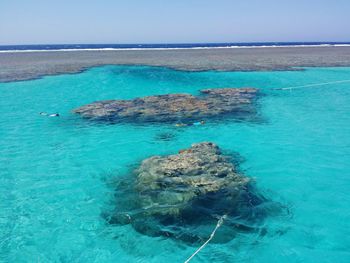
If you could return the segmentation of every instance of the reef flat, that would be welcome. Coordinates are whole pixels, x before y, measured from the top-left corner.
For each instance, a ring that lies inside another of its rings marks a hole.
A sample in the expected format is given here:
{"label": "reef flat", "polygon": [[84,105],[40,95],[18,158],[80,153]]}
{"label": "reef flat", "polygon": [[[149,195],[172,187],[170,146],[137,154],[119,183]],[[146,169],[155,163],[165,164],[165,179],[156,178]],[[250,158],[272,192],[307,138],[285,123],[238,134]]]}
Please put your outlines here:
{"label": "reef flat", "polygon": [[83,116],[81,117],[97,120],[103,120],[117,122],[127,121],[138,122],[186,122],[200,120],[204,118],[210,118],[232,113],[237,118],[244,118],[256,114],[256,108],[254,104],[258,91],[256,88],[222,88],[218,89],[209,89],[201,90],[202,96],[195,96],[188,94],[171,94],[150,96],[128,100],[114,100],[98,101],[78,108],[72,111]]}
{"label": "reef flat", "polygon": [[284,70],[296,70],[295,67],[325,67],[350,66],[350,47],[344,46],[324,46],[322,47],[294,47],[240,48],[205,49],[159,50],[152,50],[78,51],[29,52],[0,53],[0,82],[4,82],[33,79],[48,75],[53,75],[67,73],[77,73],[91,67],[105,65],[138,65],[161,66],[167,67],[179,70],[194,71],[216,70],[221,71],[261,71]]}

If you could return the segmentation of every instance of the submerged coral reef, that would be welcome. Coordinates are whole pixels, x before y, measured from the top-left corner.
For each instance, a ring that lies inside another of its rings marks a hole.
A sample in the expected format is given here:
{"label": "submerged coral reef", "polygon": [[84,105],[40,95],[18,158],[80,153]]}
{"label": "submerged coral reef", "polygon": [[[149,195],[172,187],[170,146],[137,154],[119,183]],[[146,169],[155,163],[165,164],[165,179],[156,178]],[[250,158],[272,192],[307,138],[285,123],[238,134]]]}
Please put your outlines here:
{"label": "submerged coral reef", "polygon": [[186,122],[221,116],[227,114],[231,114],[236,118],[248,118],[256,114],[256,106],[254,103],[257,96],[258,90],[254,88],[222,88],[218,89],[211,89],[201,90],[202,96],[195,96],[188,94],[171,94],[150,96],[128,100],[114,100],[98,101],[78,108],[72,111],[84,117],[96,120],[103,120],[117,122],[125,121],[140,122]]}
{"label": "submerged coral reef", "polygon": [[151,236],[161,236],[170,237],[192,243],[201,241],[209,235],[218,217],[227,215],[227,219],[224,225],[225,230],[216,238],[217,242],[231,240],[238,230],[253,229],[257,221],[265,217],[268,200],[258,194],[249,178],[239,173],[237,167],[231,162],[230,157],[222,154],[218,146],[210,142],[194,144],[189,148],[182,150],[177,154],[165,156],[154,156],[144,160],[134,172],[132,181],[125,182],[121,182],[118,187],[118,194],[116,207],[108,221],[113,224],[130,224],[139,232]]}

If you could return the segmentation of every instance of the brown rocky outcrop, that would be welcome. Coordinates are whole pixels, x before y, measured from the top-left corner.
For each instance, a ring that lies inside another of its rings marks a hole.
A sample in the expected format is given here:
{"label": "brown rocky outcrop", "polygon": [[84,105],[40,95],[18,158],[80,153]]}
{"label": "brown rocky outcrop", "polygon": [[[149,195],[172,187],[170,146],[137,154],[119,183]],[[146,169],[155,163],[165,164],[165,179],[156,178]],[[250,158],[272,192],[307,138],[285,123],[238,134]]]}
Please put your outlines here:
{"label": "brown rocky outcrop", "polygon": [[246,223],[240,224],[232,219],[239,218],[243,221],[251,222],[264,214],[256,208],[266,200],[254,192],[249,178],[239,173],[229,157],[222,154],[218,146],[210,142],[203,143],[193,144],[190,148],[181,150],[176,154],[165,156],[155,156],[145,159],[134,172],[133,181],[121,185],[125,194],[124,199],[119,194],[117,207],[112,216],[111,223],[124,224],[130,224],[138,231],[149,236],[164,236],[191,242],[196,242],[209,235],[218,216],[228,215],[224,228],[227,228],[220,239],[228,241],[234,234],[236,229],[242,226],[247,229]]}
{"label": "brown rocky outcrop", "polygon": [[201,90],[202,96],[195,96],[188,94],[171,94],[150,96],[128,100],[114,100],[98,101],[78,108],[72,111],[86,118],[119,122],[123,121],[142,122],[183,122],[196,121],[207,118],[217,117],[230,113],[233,117],[242,118],[256,114],[256,108],[254,104],[258,90],[253,88],[221,88],[219,89],[211,89]]}

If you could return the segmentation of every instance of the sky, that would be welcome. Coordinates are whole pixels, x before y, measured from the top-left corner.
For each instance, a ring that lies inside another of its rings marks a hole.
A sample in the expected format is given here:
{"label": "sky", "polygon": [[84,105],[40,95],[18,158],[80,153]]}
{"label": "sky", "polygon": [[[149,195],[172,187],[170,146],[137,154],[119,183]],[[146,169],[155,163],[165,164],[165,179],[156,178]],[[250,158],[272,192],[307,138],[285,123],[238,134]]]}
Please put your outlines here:
{"label": "sky", "polygon": [[176,43],[243,42],[340,41],[350,41],[350,0],[0,0],[0,45],[13,44],[77,44],[87,43],[91,44],[106,43],[122,44],[127,43]]}

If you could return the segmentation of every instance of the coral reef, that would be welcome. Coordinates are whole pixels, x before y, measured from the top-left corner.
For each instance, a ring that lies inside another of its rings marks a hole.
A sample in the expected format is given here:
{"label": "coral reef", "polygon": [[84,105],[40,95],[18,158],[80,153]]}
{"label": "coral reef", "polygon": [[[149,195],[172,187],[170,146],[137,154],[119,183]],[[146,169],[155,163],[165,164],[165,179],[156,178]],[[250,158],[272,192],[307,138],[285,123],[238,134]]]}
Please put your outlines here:
{"label": "coral reef", "polygon": [[222,88],[218,89],[211,89],[201,90],[202,96],[195,96],[188,94],[171,94],[150,96],[128,100],[114,100],[98,101],[78,108],[72,111],[84,117],[96,120],[103,120],[117,122],[127,121],[136,122],[182,122],[197,121],[206,118],[218,117],[226,114],[230,114],[234,117],[239,118],[249,117],[256,114],[256,106],[254,103],[258,90],[253,88]]}
{"label": "coral reef", "polygon": [[193,144],[190,148],[182,150],[177,154],[165,156],[154,156],[144,160],[134,172],[133,183],[120,184],[119,187],[124,188],[125,195],[118,195],[118,203],[112,217],[108,220],[114,224],[130,224],[139,232],[151,236],[165,236],[193,243],[201,240],[209,235],[215,222],[219,216],[227,215],[225,235],[219,235],[218,240],[225,241],[232,238],[237,229],[250,229],[254,227],[255,221],[264,217],[264,210],[259,206],[267,200],[255,192],[249,178],[240,174],[228,156],[223,155],[218,146],[210,142],[203,142],[197,144]]}

